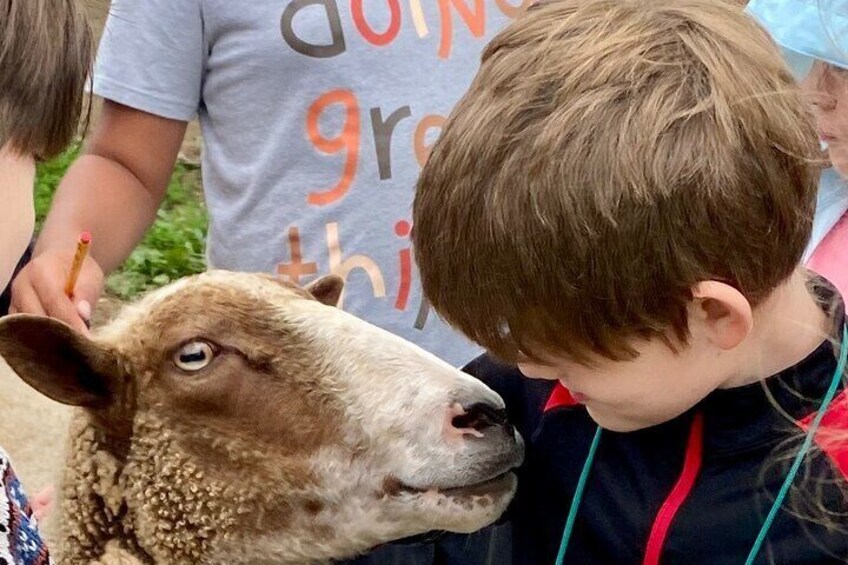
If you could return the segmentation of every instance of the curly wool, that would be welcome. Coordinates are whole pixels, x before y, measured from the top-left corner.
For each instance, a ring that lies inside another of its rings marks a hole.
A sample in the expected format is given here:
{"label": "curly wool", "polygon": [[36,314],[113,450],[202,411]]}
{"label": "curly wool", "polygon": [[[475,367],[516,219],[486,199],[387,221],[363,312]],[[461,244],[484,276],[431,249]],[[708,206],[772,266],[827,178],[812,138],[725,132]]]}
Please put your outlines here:
{"label": "curly wool", "polygon": [[[237,483],[211,477],[199,468],[180,446],[170,426],[149,415],[137,416],[132,447],[125,466],[98,444],[96,431],[84,411],[79,411],[72,420],[68,464],[61,490],[61,520],[63,524],[59,554],[62,563],[94,563],[104,565],[152,563],[219,563],[225,554],[227,562],[259,563],[265,561],[279,563],[281,547],[285,546],[292,563],[311,562],[305,549],[281,539],[278,547],[263,549],[250,542],[261,534],[270,521],[286,521],[292,525],[292,540],[330,538],[331,530],[293,520],[292,500],[302,500],[302,508],[309,505],[309,492],[270,493],[263,473],[243,474]],[[222,459],[221,466],[231,465],[237,475],[240,463],[262,457],[262,453],[239,452]]]}

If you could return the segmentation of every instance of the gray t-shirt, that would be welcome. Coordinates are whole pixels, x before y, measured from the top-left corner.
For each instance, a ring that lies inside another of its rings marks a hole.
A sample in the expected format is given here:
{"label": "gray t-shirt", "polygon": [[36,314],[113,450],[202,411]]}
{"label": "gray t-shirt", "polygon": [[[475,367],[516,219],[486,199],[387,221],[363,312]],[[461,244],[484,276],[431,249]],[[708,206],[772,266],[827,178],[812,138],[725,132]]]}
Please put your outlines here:
{"label": "gray t-shirt", "polygon": [[160,116],[187,121],[198,115],[204,139],[203,182],[211,218],[207,258],[213,268],[281,273],[302,285],[332,271],[347,278],[343,308],[418,344],[455,364],[467,363],[478,350],[443,324],[424,301],[410,252],[410,211],[416,178],[444,118],[472,80],[484,44],[518,12],[518,0],[124,0],[113,0],[95,71],[95,92],[104,98]]}

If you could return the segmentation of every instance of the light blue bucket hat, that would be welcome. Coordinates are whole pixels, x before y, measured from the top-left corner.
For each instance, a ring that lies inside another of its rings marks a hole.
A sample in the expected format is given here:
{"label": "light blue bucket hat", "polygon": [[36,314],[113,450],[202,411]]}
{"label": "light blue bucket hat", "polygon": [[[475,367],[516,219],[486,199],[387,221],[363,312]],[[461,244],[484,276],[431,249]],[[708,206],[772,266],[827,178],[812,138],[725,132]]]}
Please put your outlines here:
{"label": "light blue bucket hat", "polygon": [[813,60],[819,59],[840,67],[848,68],[848,0],[750,0],[746,10],[753,16],[767,29],[783,51],[786,59],[795,74],[801,78],[808,73]]}

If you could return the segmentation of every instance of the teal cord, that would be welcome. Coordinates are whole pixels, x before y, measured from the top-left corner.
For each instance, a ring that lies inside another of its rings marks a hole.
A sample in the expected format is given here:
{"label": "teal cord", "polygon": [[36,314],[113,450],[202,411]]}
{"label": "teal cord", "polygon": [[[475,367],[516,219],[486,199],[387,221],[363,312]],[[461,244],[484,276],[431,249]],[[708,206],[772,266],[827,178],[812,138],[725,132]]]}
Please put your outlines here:
{"label": "teal cord", "polygon": [[559,550],[556,561],[556,565],[562,565],[573,530],[580,504],[582,500],[586,485],[597,450],[599,442],[601,436],[602,428],[598,426],[582,469],[572,502],[563,533]]}
{"label": "teal cord", "polygon": [[[759,553],[771,527],[805,458],[808,453],[823,418],[835,395],[848,361],[848,327],[844,325],[838,363],[829,387],[818,411],[806,435],[803,443],[791,467],[749,554],[745,565],[752,565]],[[578,481],[563,533],[559,550],[556,560],[556,565],[563,565],[564,559],[573,530],[580,504],[584,495],[586,484],[597,450],[602,430],[598,426]]]}
{"label": "teal cord", "polygon": [[760,551],[769,531],[796,476],[805,457],[808,453],[820,424],[828,408],[834,397],[844,371],[848,357],[848,326],[843,327],[842,340],[837,368],[834,374],[829,388],[824,398],[817,414],[808,430],[804,441],[787,475],[753,546],[746,561],[746,565],[752,565]]}

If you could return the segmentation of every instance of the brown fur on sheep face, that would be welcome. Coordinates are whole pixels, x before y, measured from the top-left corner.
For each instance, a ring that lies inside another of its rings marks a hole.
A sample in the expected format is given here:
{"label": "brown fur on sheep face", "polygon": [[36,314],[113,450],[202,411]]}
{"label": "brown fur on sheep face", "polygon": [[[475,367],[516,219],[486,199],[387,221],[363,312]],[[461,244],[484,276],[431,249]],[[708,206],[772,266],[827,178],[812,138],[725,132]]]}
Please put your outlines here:
{"label": "brown fur on sheep face", "polygon": [[340,278],[325,278],[305,290],[264,275],[216,272],[179,281],[126,308],[117,319],[88,339],[55,320],[15,315],[0,322],[0,353],[26,382],[54,400],[81,407],[71,427],[69,455],[61,494],[62,552],[65,563],[107,560],[114,549],[146,563],[306,563],[349,557],[383,542],[438,529],[469,533],[493,521],[502,513],[514,493],[515,481],[510,471],[522,459],[522,441],[505,421],[502,400],[485,386],[403,340],[334,308],[343,287]]}

